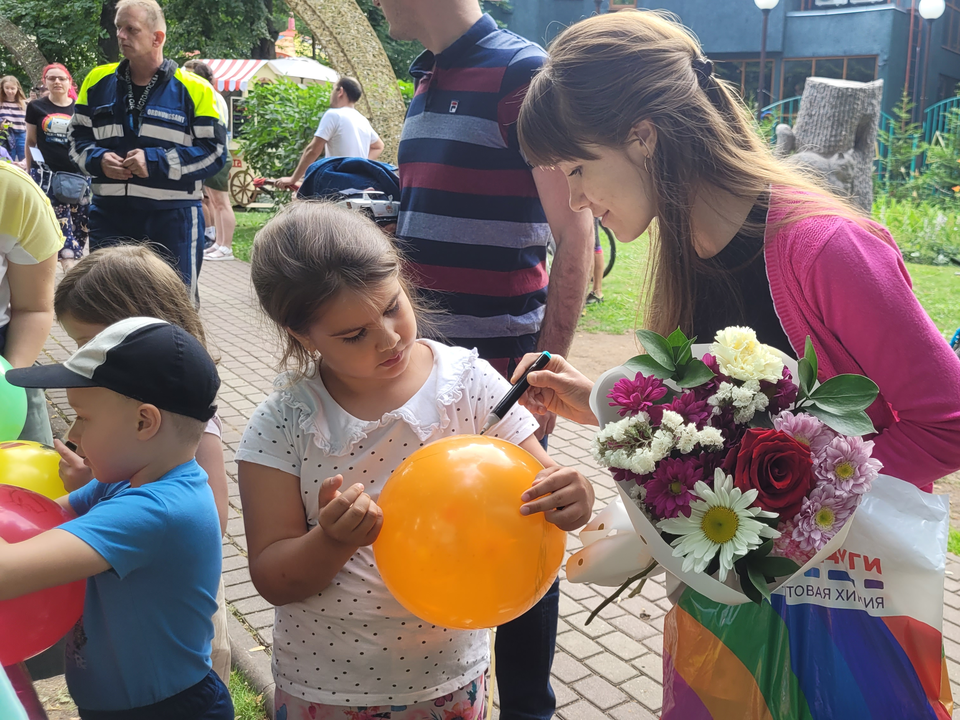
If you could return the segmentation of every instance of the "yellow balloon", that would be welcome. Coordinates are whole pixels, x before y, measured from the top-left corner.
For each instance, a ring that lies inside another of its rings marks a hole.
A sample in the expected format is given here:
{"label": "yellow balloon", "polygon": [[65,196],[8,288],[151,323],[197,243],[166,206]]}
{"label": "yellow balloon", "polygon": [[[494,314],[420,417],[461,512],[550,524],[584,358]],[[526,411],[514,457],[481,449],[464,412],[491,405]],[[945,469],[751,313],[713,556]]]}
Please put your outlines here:
{"label": "yellow balloon", "polygon": [[52,499],[56,499],[68,493],[59,476],[59,454],[53,449],[37,442],[16,440],[16,441],[0,442],[0,483],[28,489]]}
{"label": "yellow balloon", "polygon": [[384,513],[383,527],[373,547],[378,568],[388,589],[409,612],[435,625],[459,629],[477,629],[501,625],[525,613],[548,591],[559,570],[565,547],[565,533],[545,520],[542,513],[526,516],[520,515],[521,494],[528,489],[543,466],[524,449],[499,439],[476,436],[461,436],[442,439],[414,452],[392,474],[377,500]]}

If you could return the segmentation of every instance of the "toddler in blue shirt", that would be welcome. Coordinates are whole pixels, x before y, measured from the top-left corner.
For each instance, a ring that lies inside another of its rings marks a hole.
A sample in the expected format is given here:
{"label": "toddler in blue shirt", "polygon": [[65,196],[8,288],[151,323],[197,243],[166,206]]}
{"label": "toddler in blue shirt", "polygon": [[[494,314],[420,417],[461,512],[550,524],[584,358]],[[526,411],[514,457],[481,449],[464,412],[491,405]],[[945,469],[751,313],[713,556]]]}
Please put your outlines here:
{"label": "toddler in blue shirt", "polygon": [[213,362],[198,340],[176,326],[154,318],[133,317],[109,326],[62,364],[8,371],[7,381],[23,387],[64,388],[77,418],[68,436],[97,479],[58,501],[74,520],[15,545],[0,541],[0,601],[87,577],[84,611],[67,644],[66,679],[82,720],[233,720],[233,708],[227,688],[210,667],[212,623],[221,568],[221,539],[217,511],[207,477],[194,458],[205,424],[214,415],[219,379]]}

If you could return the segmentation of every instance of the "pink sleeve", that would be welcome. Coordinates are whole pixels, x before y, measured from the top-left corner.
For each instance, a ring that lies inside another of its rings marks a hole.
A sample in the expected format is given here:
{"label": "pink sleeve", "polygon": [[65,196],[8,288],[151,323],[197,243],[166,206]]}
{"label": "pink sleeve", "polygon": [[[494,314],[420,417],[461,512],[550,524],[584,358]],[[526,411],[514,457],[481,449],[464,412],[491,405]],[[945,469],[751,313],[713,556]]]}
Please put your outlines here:
{"label": "pink sleeve", "polygon": [[818,310],[827,327],[868,377],[874,380],[899,420],[875,437],[874,456],[884,464],[884,472],[922,487],[960,468],[960,362],[913,294],[910,279],[899,252],[852,223],[843,223],[826,243],[812,265],[805,286],[808,301]]}

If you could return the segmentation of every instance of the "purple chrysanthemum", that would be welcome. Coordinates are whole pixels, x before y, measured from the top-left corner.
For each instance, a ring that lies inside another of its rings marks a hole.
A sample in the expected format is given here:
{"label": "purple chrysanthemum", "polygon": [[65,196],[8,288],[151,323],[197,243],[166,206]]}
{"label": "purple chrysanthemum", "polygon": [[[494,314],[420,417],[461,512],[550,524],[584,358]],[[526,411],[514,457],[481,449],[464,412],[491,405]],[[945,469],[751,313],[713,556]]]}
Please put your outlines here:
{"label": "purple chrysanthemum", "polygon": [[792,407],[796,400],[798,393],[798,386],[792,382],[791,373],[785,365],[782,372],[782,378],[776,383],[772,383],[765,381],[760,381],[760,385],[761,391],[765,393],[770,400],[767,409],[770,414],[775,414]]}
{"label": "purple chrysanthemum", "polygon": [[817,486],[803,502],[800,513],[796,516],[796,525],[792,533],[792,537],[802,550],[817,552],[840,530],[856,508],[858,503],[858,496],[842,491],[829,484]]}
{"label": "purple chrysanthemum", "polygon": [[698,458],[689,457],[682,459],[666,458],[660,462],[644,486],[646,490],[646,502],[658,519],[674,518],[681,514],[689,518],[690,513],[690,503],[693,498],[692,490],[696,482],[703,479],[703,470]]}
{"label": "purple chrysanthemum", "polygon": [[627,482],[633,482],[639,485],[643,485],[650,476],[648,475],[639,475],[621,468],[609,468],[615,481],[622,483]]}
{"label": "purple chrysanthemum", "polygon": [[679,414],[686,423],[694,423],[699,430],[706,425],[712,414],[712,408],[705,400],[701,400],[692,392],[686,392],[674,398],[672,402],[666,405],[658,406],[664,410],[671,410]]}
{"label": "purple chrysanthemum", "polygon": [[868,492],[872,483],[882,468],[882,463],[871,456],[874,443],[859,437],[836,436],[815,458],[815,473],[820,480],[836,485],[842,491],[858,495]]}
{"label": "purple chrysanthemum", "polygon": [[774,427],[801,443],[807,445],[815,458],[821,454],[823,450],[837,435],[833,430],[824,424],[817,418],[806,413],[799,413],[795,414],[789,411],[783,411],[773,421]]}
{"label": "purple chrysanthemum", "polygon": [[793,534],[796,528],[795,522],[791,520],[779,526],[780,536],[774,540],[772,552],[773,555],[790,559],[794,561],[801,566],[805,564],[816,552],[803,549],[798,541],[794,539]]}
{"label": "purple chrysanthemum", "polygon": [[636,377],[632,380],[625,378],[616,383],[607,396],[612,402],[609,403],[611,407],[617,407],[620,416],[634,416],[641,412],[647,411],[654,403],[664,397],[667,392],[667,388],[661,380],[652,376],[645,376],[641,373],[637,373]]}

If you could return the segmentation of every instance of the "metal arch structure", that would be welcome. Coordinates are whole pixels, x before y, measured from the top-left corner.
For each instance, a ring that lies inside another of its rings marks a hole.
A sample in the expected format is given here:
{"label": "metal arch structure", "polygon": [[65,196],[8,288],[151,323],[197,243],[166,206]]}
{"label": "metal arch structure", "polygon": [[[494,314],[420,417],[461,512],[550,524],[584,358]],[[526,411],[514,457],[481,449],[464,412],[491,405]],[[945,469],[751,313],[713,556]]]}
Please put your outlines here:
{"label": "metal arch structure", "polygon": [[17,26],[4,16],[0,14],[0,41],[10,53],[13,59],[28,75],[34,85],[40,84],[42,80],[42,70],[48,63],[34,41]]}
{"label": "metal arch structure", "polygon": [[287,0],[287,5],[311,30],[333,68],[343,75],[353,76],[361,83],[364,92],[357,108],[367,117],[384,142],[385,148],[382,159],[389,162],[395,162],[405,110],[405,105],[391,64],[375,32],[355,0]]}

